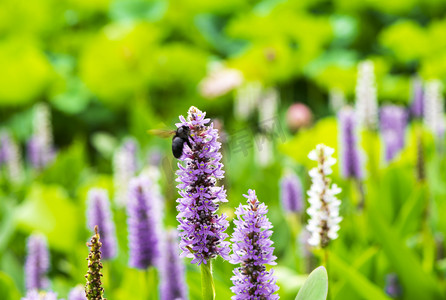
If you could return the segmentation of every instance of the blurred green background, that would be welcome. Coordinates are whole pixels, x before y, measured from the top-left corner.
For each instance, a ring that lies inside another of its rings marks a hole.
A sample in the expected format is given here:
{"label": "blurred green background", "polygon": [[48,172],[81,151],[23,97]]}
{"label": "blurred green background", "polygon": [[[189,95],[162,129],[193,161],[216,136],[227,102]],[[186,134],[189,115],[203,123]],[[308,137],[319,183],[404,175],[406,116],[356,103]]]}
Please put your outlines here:
{"label": "blurred green background", "polygon": [[[441,0],[283,1],[274,0],[256,1],[234,0],[219,1],[69,0],[1,0],[0,8],[0,126],[9,130],[23,149],[33,130],[32,121],[34,103],[46,102],[51,110],[55,146],[58,152],[56,160],[42,172],[27,171],[26,182],[15,186],[2,176],[0,198],[0,291],[3,299],[16,299],[24,293],[23,270],[26,236],[38,230],[47,236],[51,251],[51,271],[52,287],[62,298],[75,284],[84,284],[86,242],[90,234],[85,227],[85,200],[88,187],[105,186],[113,195],[112,154],[125,137],[134,136],[140,144],[139,158],[144,165],[148,151],[161,151],[164,157],[160,181],[166,201],[166,227],[176,226],[175,211],[176,190],[173,178],[176,165],[170,153],[170,142],[147,134],[149,128],[171,127],[192,104],[207,112],[208,116],[219,120],[228,135],[247,129],[256,131],[261,117],[253,113],[247,118],[237,117],[237,89],[259,81],[264,89],[276,88],[280,99],[276,116],[283,130],[283,139],[275,139],[271,161],[260,165],[255,143],[246,153],[228,153],[224,159],[229,203],[221,208],[232,218],[234,206],[238,205],[248,188],[256,189],[260,199],[270,206],[270,218],[277,229],[273,237],[279,262],[278,271],[281,299],[293,299],[307,271],[301,258],[294,258],[291,223],[280,209],[278,180],[286,168],[299,173],[308,188],[306,154],[320,141],[337,149],[336,121],[328,105],[329,93],[334,90],[344,93],[349,102],[353,101],[358,62],[367,58],[374,62],[379,101],[405,104],[409,101],[411,77],[416,74],[425,79],[446,79],[446,2]],[[420,241],[420,195],[430,189],[435,201],[434,233],[442,236],[446,231],[446,223],[438,212],[446,208],[441,156],[435,156],[431,140],[427,143],[430,150],[429,186],[417,186],[412,175],[415,147],[412,139],[400,160],[378,174],[382,180],[370,182],[369,189],[384,217],[368,224],[368,217],[345,211],[344,232],[333,246],[340,259],[334,268],[334,299],[384,299],[385,273],[398,272],[406,292],[403,299],[440,299],[440,284],[443,290],[446,261],[434,262],[432,249],[437,245],[432,235],[428,245]],[[139,272],[126,267],[128,255],[125,211],[114,209],[120,247],[118,259],[106,264],[105,286],[108,299],[139,299],[145,295],[143,277]],[[302,102],[308,105],[318,121],[314,127],[293,134],[287,127],[284,114],[293,102]],[[219,261],[216,265],[217,299],[230,299],[230,275],[233,265]],[[188,279],[191,299],[199,299],[199,269],[188,264]],[[340,179],[336,170],[333,178],[344,188],[343,200],[356,197],[350,183]],[[233,70],[229,79],[214,80],[222,70]],[[394,222],[401,225],[401,232],[385,234]],[[380,161],[379,141],[375,140],[373,146]],[[418,260],[421,252],[431,256],[423,263]],[[408,198],[413,200],[408,207],[403,205]]]}

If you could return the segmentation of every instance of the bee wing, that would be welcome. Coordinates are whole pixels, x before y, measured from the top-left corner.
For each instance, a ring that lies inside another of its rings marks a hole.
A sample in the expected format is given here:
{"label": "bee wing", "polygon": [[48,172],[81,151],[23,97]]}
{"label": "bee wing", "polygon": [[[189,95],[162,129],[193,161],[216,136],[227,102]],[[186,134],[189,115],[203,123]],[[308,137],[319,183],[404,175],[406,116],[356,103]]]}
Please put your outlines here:
{"label": "bee wing", "polygon": [[177,132],[173,130],[155,129],[151,129],[147,131],[147,133],[158,136],[163,138],[167,138],[172,136]]}

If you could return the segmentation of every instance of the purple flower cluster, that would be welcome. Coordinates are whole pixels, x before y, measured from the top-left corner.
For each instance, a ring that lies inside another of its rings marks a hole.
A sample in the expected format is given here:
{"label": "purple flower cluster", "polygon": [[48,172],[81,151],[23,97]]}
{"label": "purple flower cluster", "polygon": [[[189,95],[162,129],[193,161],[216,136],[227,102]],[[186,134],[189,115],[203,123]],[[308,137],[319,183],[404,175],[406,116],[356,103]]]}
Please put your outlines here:
{"label": "purple flower cluster", "polygon": [[192,263],[205,263],[219,254],[227,260],[230,249],[228,243],[223,240],[228,236],[224,232],[229,225],[225,215],[218,216],[216,212],[219,207],[219,202],[227,202],[225,188],[216,186],[217,180],[224,177],[223,165],[220,161],[222,156],[219,152],[221,144],[218,140],[218,130],[214,128],[212,122],[209,126],[210,119],[205,119],[205,113],[192,106],[188,112],[187,120],[182,116],[180,116],[181,123],[176,123],[177,127],[186,126],[190,128],[190,148],[184,143],[183,154],[180,159],[184,164],[178,163],[177,180],[180,197],[177,201],[178,203],[177,209],[179,213],[177,218],[180,223],[178,227],[181,238],[180,247],[183,251],[181,255],[193,258]]}
{"label": "purple flower cluster", "polygon": [[88,193],[88,212],[87,210],[88,228],[93,231],[94,231],[95,226],[98,226],[102,244],[102,259],[111,259],[115,257],[117,253],[117,245],[115,225],[114,224],[108,194],[106,190],[97,188],[91,188]]}
{"label": "purple flower cluster", "polygon": [[380,127],[382,136],[385,146],[385,158],[388,163],[391,160],[397,155],[399,151],[403,149],[405,144],[405,131],[407,124],[407,112],[405,108],[401,106],[391,105],[386,105],[381,108],[380,119]]}
{"label": "purple flower cluster", "polygon": [[134,178],[130,181],[129,192],[129,202],[127,207],[128,219],[129,240],[130,256],[129,265],[136,268],[142,269],[146,269],[157,264],[157,260],[159,256],[159,234],[158,230],[160,223],[159,197],[154,193],[153,183],[146,177],[142,175]]}
{"label": "purple flower cluster", "polygon": [[78,286],[70,290],[68,297],[68,300],[87,300],[85,293],[84,287],[80,286]]}
{"label": "purple flower cluster", "polygon": [[171,230],[167,232],[163,245],[163,249],[161,263],[161,300],[183,300],[187,299],[187,293],[185,281],[185,270],[183,262],[179,256],[178,237],[178,232],[175,230]]}
{"label": "purple flower cluster", "polygon": [[291,173],[286,175],[282,178],[280,182],[281,192],[281,200],[283,208],[286,212],[296,213],[300,213],[303,208],[303,196],[302,185],[299,177]]}
{"label": "purple flower cluster", "polygon": [[233,220],[236,227],[231,241],[233,242],[233,253],[231,256],[231,263],[236,264],[241,264],[241,267],[236,268],[232,279],[234,286],[230,288],[236,295],[232,297],[233,300],[252,299],[263,299],[268,300],[279,299],[279,296],[275,293],[278,289],[275,278],[273,275],[273,270],[267,271],[265,265],[275,265],[276,258],[273,254],[272,242],[270,238],[272,234],[271,230],[272,226],[266,215],[268,210],[265,204],[258,201],[255,191],[249,189],[248,194],[243,196],[247,198],[248,205],[240,205],[236,210],[237,219]]}
{"label": "purple flower cluster", "polygon": [[349,107],[345,107],[340,110],[338,115],[340,123],[340,135],[339,139],[341,152],[341,165],[342,169],[341,172],[344,178],[352,178],[359,179],[363,178],[363,172],[361,159],[361,155],[358,143],[356,128],[357,124],[356,125],[355,111]]}
{"label": "purple flower cluster", "polygon": [[27,256],[25,264],[25,272],[26,290],[36,290],[47,289],[49,286],[49,281],[47,277],[47,273],[49,269],[49,253],[46,238],[40,235],[32,235],[28,238],[27,245]]}

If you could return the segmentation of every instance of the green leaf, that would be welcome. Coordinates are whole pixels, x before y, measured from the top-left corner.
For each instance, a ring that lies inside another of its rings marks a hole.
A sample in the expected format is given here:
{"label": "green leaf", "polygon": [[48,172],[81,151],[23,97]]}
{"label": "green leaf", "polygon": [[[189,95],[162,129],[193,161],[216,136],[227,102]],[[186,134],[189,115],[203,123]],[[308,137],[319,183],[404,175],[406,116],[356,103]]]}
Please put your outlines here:
{"label": "green leaf", "polygon": [[326,270],[322,265],[313,271],[309,276],[304,285],[299,291],[295,299],[298,300],[324,300],[327,298],[328,290],[328,275]]}
{"label": "green leaf", "polygon": [[70,191],[74,191],[80,180],[82,174],[87,167],[86,162],[84,146],[81,141],[75,141],[69,148],[57,154],[56,159],[44,172],[42,175],[42,182],[49,184],[59,184]]}
{"label": "green leaf", "polygon": [[50,247],[70,253],[77,242],[77,235],[79,231],[79,226],[84,226],[84,220],[80,217],[79,209],[69,197],[64,189],[58,186],[47,186],[35,184],[30,187],[29,192],[25,200],[15,211],[14,217],[18,228],[28,234],[36,231],[44,234],[48,239]]}
{"label": "green leaf", "polygon": [[408,300],[427,299],[444,299],[437,282],[431,274],[426,274],[423,269],[419,260],[414,253],[410,250],[399,236],[394,228],[387,223],[381,215],[379,208],[374,205],[370,205],[369,216],[369,222],[374,231],[376,238],[381,244],[390,262],[396,270]]}
{"label": "green leaf", "polygon": [[335,270],[341,274],[343,278],[347,280],[357,293],[362,296],[361,299],[380,300],[390,300],[390,298],[384,293],[382,289],[371,283],[368,279],[355,269],[339,258],[332,252],[330,254],[330,262]]}
{"label": "green leaf", "polygon": [[20,294],[11,277],[9,276],[5,273],[0,271],[0,296],[1,294],[3,300],[15,300],[20,299]]}

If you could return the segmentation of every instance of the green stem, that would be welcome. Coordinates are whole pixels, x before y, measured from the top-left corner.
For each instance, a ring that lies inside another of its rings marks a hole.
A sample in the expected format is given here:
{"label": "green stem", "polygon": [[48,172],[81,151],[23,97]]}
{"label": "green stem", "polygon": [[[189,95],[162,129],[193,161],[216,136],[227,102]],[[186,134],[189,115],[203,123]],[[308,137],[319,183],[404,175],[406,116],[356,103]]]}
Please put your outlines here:
{"label": "green stem", "polygon": [[147,295],[147,299],[150,300],[154,299],[152,300],[158,299],[158,288],[157,273],[155,268],[153,267],[149,267],[145,272],[145,283],[148,287],[147,291],[148,291]]}
{"label": "green stem", "polygon": [[329,251],[327,246],[325,249],[324,247],[324,259],[323,264],[325,267],[327,271],[328,285],[328,287],[327,300],[329,300],[331,299],[330,286],[330,280],[329,263]]}
{"label": "green stem", "polygon": [[205,300],[214,300],[215,298],[215,288],[213,279],[212,275],[212,271],[211,260],[208,260],[206,264],[204,263],[201,264],[202,286],[202,299]]}

